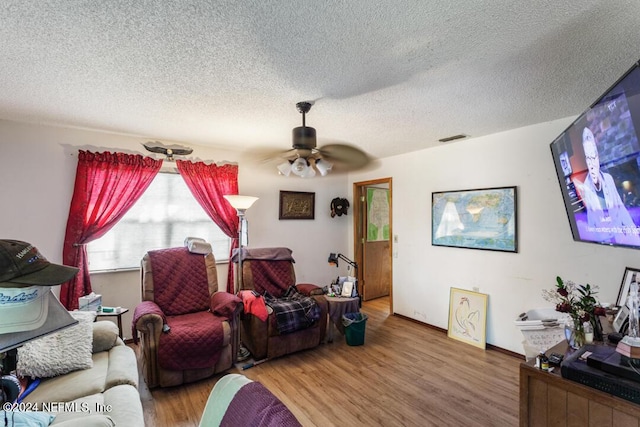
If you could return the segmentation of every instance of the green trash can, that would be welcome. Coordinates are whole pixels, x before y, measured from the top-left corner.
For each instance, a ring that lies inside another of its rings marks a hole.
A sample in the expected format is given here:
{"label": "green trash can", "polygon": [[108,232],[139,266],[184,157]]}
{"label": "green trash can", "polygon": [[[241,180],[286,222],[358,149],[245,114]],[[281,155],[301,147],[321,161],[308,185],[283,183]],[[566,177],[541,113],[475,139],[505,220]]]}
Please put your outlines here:
{"label": "green trash can", "polygon": [[345,330],[346,343],[351,346],[363,345],[365,336],[366,323],[368,316],[362,313],[345,313],[342,318],[343,325]]}

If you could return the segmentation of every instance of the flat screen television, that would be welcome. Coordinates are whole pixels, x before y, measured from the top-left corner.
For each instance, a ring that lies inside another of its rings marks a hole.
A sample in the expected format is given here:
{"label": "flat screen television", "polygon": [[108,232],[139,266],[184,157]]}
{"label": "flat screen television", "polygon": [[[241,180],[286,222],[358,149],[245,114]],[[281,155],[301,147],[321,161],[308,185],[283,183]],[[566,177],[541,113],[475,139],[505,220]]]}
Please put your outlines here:
{"label": "flat screen television", "polygon": [[560,135],[550,145],[574,241],[640,249],[640,145],[639,141],[640,121],[640,61],[631,68],[587,110],[583,113]]}

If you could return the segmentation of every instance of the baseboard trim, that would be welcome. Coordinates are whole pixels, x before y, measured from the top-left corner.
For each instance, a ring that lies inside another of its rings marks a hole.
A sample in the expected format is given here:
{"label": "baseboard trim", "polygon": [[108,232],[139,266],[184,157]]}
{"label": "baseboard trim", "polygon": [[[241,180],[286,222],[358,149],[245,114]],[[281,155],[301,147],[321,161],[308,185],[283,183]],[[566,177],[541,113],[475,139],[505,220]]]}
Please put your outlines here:
{"label": "baseboard trim", "polygon": [[[446,334],[448,330],[446,329],[414,319],[398,313],[393,313],[393,315],[404,319],[412,322]],[[519,359],[526,360],[526,357],[523,355],[488,343],[486,345],[487,349],[493,350],[510,356]]]}

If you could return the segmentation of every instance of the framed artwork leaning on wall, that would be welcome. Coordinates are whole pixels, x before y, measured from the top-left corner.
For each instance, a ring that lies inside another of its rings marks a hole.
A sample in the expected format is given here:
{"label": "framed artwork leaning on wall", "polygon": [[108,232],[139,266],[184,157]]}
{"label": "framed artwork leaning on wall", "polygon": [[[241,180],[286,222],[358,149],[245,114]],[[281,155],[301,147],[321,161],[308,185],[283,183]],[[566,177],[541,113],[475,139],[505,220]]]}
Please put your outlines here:
{"label": "framed artwork leaning on wall", "polygon": [[450,300],[448,330],[447,335],[452,338],[483,349],[486,349],[486,323],[488,295],[480,293],[452,287],[450,290]]}

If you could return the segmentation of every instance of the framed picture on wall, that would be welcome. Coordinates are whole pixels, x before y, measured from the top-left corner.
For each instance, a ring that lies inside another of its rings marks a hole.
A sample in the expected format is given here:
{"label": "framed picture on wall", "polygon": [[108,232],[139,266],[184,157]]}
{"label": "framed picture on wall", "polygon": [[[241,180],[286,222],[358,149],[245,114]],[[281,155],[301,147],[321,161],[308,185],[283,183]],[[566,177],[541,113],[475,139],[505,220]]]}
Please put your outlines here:
{"label": "framed picture on wall", "polygon": [[507,187],[439,192],[432,192],[432,245],[511,252],[517,252],[517,187]]}
{"label": "framed picture on wall", "polygon": [[450,290],[450,300],[448,330],[447,334],[449,337],[483,349],[486,347],[486,327],[487,305],[488,295],[480,293],[452,287]]}
{"label": "framed picture on wall", "polygon": [[310,192],[280,191],[279,206],[279,220],[298,219],[314,219],[315,205],[315,193]]}
{"label": "framed picture on wall", "polygon": [[618,306],[625,306],[629,295],[630,286],[633,281],[640,283],[640,269],[626,267],[622,280],[616,304]]}

